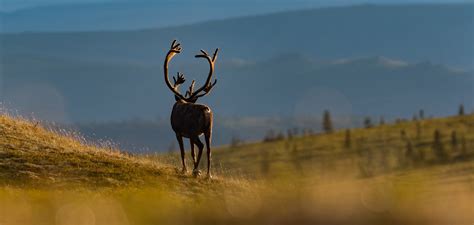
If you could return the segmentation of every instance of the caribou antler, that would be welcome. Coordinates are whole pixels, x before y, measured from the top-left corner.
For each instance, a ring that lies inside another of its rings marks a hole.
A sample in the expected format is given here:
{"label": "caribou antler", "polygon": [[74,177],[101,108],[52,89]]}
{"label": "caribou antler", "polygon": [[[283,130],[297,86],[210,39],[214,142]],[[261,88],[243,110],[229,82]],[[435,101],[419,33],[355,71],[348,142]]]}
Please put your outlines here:
{"label": "caribou antler", "polygon": [[178,73],[177,78],[177,80],[174,76],[173,78],[175,82],[175,86],[172,86],[169,80],[168,75],[168,64],[171,59],[177,54],[181,53],[181,48],[179,42],[178,44],[176,40],[174,40],[171,45],[170,49],[167,54],[164,63],[164,76],[166,84],[171,91],[180,99],[185,100],[186,98],[180,94],[178,90],[178,86],[183,83],[184,83],[185,79],[184,80],[184,75]]}
{"label": "caribou antler", "polygon": [[177,90],[179,86],[180,85],[184,83],[185,81],[184,74],[178,72],[176,78],[174,75],[173,78],[174,83],[173,88]]}
{"label": "caribou antler", "polygon": [[195,80],[193,80],[188,90],[189,91],[186,91],[185,97],[188,96],[190,97],[192,95],[195,83]]}
{"label": "caribou antler", "polygon": [[[208,61],[210,68],[208,76],[204,85],[200,88],[193,92],[194,84],[194,80],[193,83],[189,89],[188,94],[189,92],[189,97],[186,99],[196,99],[200,97],[202,97],[210,93],[211,89],[214,87],[217,82],[216,78],[212,84],[211,81],[214,70],[214,65],[216,58],[217,60],[218,51],[219,49],[217,48],[214,53],[212,57],[210,57],[208,53],[202,49],[201,52],[203,54],[199,54],[194,57],[199,58],[204,58]],[[200,92],[204,91],[204,93],[199,94],[201,93]]]}
{"label": "caribou antler", "polygon": [[183,74],[178,73],[177,77],[173,77],[174,85],[171,85],[168,74],[168,65],[172,58],[177,54],[181,53],[181,48],[179,43],[175,39],[171,45],[170,49],[167,54],[165,59],[164,66],[164,76],[166,84],[170,90],[174,93],[176,97],[182,100],[187,101],[195,102],[199,98],[209,94],[211,90],[217,82],[216,78],[211,84],[212,77],[214,70],[214,64],[218,54],[218,49],[216,49],[212,57],[202,49],[201,51],[202,54],[195,55],[196,58],[204,58],[208,61],[210,68],[208,76],[204,85],[195,91],[194,90],[195,81],[193,80],[189,88],[186,92],[184,97],[179,91],[178,87],[186,81]]}

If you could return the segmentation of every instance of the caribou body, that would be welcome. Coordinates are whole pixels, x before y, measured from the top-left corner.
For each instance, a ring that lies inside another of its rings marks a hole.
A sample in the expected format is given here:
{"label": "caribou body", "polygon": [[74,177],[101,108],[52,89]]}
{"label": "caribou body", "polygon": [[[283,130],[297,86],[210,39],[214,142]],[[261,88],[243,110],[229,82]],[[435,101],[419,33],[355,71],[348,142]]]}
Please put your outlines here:
{"label": "caribou body", "polygon": [[[164,74],[165,82],[168,87],[173,93],[176,101],[172,109],[171,118],[171,125],[178,141],[181,153],[182,169],[183,174],[187,172],[184,147],[183,138],[189,138],[191,147],[191,154],[194,165],[193,173],[196,177],[201,174],[198,168],[204,146],[199,137],[200,135],[204,134],[207,151],[207,177],[211,179],[211,144],[212,136],[213,114],[210,108],[205,105],[195,103],[199,98],[209,94],[211,90],[215,85],[217,81],[211,82],[214,70],[214,65],[218,52],[217,48],[211,58],[203,49],[200,54],[194,57],[206,59],[209,64],[209,73],[205,83],[201,88],[194,90],[195,81],[193,80],[189,88],[183,97],[179,90],[179,86],[185,82],[184,74],[179,73],[173,78],[174,84],[172,85],[168,77],[168,64],[173,57],[181,52],[180,44],[175,41],[173,41],[165,59],[164,66]],[[195,144],[198,148],[197,159],[194,149]]]}

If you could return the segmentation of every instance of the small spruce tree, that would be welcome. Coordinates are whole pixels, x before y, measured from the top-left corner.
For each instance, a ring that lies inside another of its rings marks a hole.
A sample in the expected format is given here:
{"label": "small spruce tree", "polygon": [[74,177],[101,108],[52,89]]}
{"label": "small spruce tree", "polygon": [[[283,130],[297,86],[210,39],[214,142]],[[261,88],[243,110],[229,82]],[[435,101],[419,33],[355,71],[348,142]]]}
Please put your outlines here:
{"label": "small spruce tree", "polygon": [[440,161],[444,161],[447,159],[447,155],[444,148],[442,141],[442,136],[440,131],[436,129],[434,133],[434,138],[432,148],[435,155]]}
{"label": "small spruce tree", "polygon": [[380,118],[379,125],[385,125],[385,121],[383,116],[381,117]]}
{"label": "small spruce tree", "polygon": [[329,133],[333,132],[333,126],[330,113],[328,110],[326,110],[324,111],[323,120],[323,128],[324,132]]}
{"label": "small spruce tree", "polygon": [[280,131],[280,133],[279,131],[275,138],[275,140],[281,140],[285,139],[285,137],[284,133]]}
{"label": "small spruce tree", "polygon": [[402,140],[406,141],[407,137],[406,132],[403,128],[401,131],[400,129],[400,136]]}
{"label": "small spruce tree", "polygon": [[419,117],[422,121],[424,118],[424,111],[422,108],[419,112]]}
{"label": "small spruce tree", "polygon": [[292,139],[293,137],[293,133],[292,129],[288,129],[287,131],[287,135],[288,139]]}
{"label": "small spruce tree", "polygon": [[364,120],[364,127],[367,128],[371,128],[372,126],[372,122],[370,117],[366,117]]}
{"label": "small spruce tree", "polygon": [[454,129],[451,133],[451,146],[454,151],[457,149],[458,145],[457,133]]}
{"label": "small spruce tree", "polygon": [[350,149],[351,147],[351,133],[350,129],[346,129],[345,133],[345,137],[344,144],[345,148]]}
{"label": "small spruce tree", "polygon": [[270,142],[275,140],[276,134],[275,136],[275,131],[272,129],[271,129],[267,131],[267,133],[264,138],[264,142]]}
{"label": "small spruce tree", "polygon": [[416,138],[419,142],[420,141],[422,133],[422,130],[420,122],[417,122],[416,125]]}
{"label": "small spruce tree", "polygon": [[239,146],[242,142],[242,141],[238,136],[234,135],[233,135],[231,139],[231,147],[235,147]]}
{"label": "small spruce tree", "polygon": [[175,142],[173,141],[172,141],[169,146],[168,149],[168,153],[172,153],[176,148]]}
{"label": "small spruce tree", "polygon": [[406,142],[406,146],[405,157],[407,161],[407,163],[413,163],[415,160],[415,156],[412,143],[410,140],[407,140]]}
{"label": "small spruce tree", "polygon": [[464,110],[464,106],[462,103],[459,107],[458,114],[460,116],[464,116],[465,114]]}
{"label": "small spruce tree", "polygon": [[461,156],[464,157],[467,155],[467,149],[465,136],[463,135],[461,139]]}

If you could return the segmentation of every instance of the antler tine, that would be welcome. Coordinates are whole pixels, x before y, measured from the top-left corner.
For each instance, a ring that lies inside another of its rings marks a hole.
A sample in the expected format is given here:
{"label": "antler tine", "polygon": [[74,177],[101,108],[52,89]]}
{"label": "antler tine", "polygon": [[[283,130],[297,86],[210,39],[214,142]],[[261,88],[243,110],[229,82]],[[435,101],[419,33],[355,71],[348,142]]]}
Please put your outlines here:
{"label": "antler tine", "polygon": [[212,59],[213,63],[216,59],[218,54],[219,48],[216,48],[216,49],[213,55]]}
{"label": "antler tine", "polygon": [[195,83],[195,80],[193,80],[187,92],[186,93],[185,98],[187,96],[191,96],[192,95]]}
{"label": "antler tine", "polygon": [[180,44],[175,40],[171,43],[171,47],[166,56],[165,59],[163,69],[164,67],[164,74],[165,82],[169,89],[180,99],[184,100],[186,99],[185,97],[181,95],[177,89],[177,85],[184,83],[184,75],[178,73],[177,78],[173,77],[174,82],[175,80],[175,84],[176,85],[172,86],[169,80],[168,71],[168,66],[169,62],[175,55],[180,53],[181,51]]}
{"label": "antler tine", "polygon": [[177,86],[178,86],[184,83],[185,81],[185,79],[184,74],[183,74],[179,72],[177,72],[177,76],[175,76],[177,77],[173,76],[174,83],[174,87],[177,88]]}
{"label": "antler tine", "polygon": [[212,89],[215,85],[217,83],[217,79],[215,79],[213,83],[210,85],[204,90],[205,92],[201,94],[195,96],[195,98],[199,98],[204,96],[210,93]]}
{"label": "antler tine", "polygon": [[178,40],[173,40],[172,44],[171,45],[171,49],[178,48],[181,44],[176,41]]}
{"label": "antler tine", "polygon": [[217,82],[217,79],[215,79],[213,83],[209,85],[206,89],[206,93],[207,92],[211,91],[209,90],[212,89]]}

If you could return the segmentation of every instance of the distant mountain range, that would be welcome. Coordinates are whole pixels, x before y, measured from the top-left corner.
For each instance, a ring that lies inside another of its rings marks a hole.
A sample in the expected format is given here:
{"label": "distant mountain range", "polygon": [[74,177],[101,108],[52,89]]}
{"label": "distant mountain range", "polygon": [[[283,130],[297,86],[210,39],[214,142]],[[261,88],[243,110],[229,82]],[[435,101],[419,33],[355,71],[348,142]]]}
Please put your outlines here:
{"label": "distant mountain range", "polygon": [[222,57],[250,60],[266,59],[281,54],[297,52],[321,59],[337,59],[344,58],[382,56],[414,62],[427,61],[474,70],[474,44],[474,4],[446,4],[444,5],[410,5],[384,6],[368,5],[348,7],[340,7],[290,12],[215,21],[169,28],[134,31],[98,32],[32,33],[1,35],[2,53],[4,57],[10,54],[59,58],[77,61],[91,61],[101,63],[105,62],[154,63],[161,60],[165,51],[172,39],[177,38],[184,44],[186,53],[191,54],[202,48],[213,48],[217,45],[223,49]]}
{"label": "distant mountain range", "polygon": [[[434,115],[446,115],[452,113],[459,103],[465,103],[467,107],[472,107],[474,85],[472,72],[460,71],[428,62],[412,64],[381,57],[373,57],[347,60],[319,61],[297,54],[286,54],[269,60],[252,62],[221,60],[216,75],[219,81],[213,93],[201,100],[213,106],[215,112],[221,116],[292,116],[319,115],[325,108],[343,116],[358,115],[384,115],[388,117],[407,116],[421,108]],[[135,118],[153,119],[159,117],[168,117],[174,97],[164,84],[161,66],[130,64],[109,64],[71,61],[47,58],[8,57],[4,59],[2,102],[28,115],[33,113],[40,118],[62,122],[113,121]],[[171,68],[178,68],[188,76],[188,80],[196,78],[202,83],[206,73],[205,64],[177,64]],[[191,71],[203,71],[198,73]]]}
{"label": "distant mountain range", "polygon": [[245,0],[202,0],[198,1],[192,0],[117,0],[44,0],[40,1],[34,0],[2,0],[0,7],[0,32],[14,32],[75,31],[102,31],[168,27],[186,24],[192,24],[205,21],[269,13],[273,12],[333,6],[343,6],[367,3],[386,4],[427,3],[440,3],[469,2],[468,0],[449,1],[445,0],[316,0],[298,0],[294,1],[280,0],[265,1]]}

